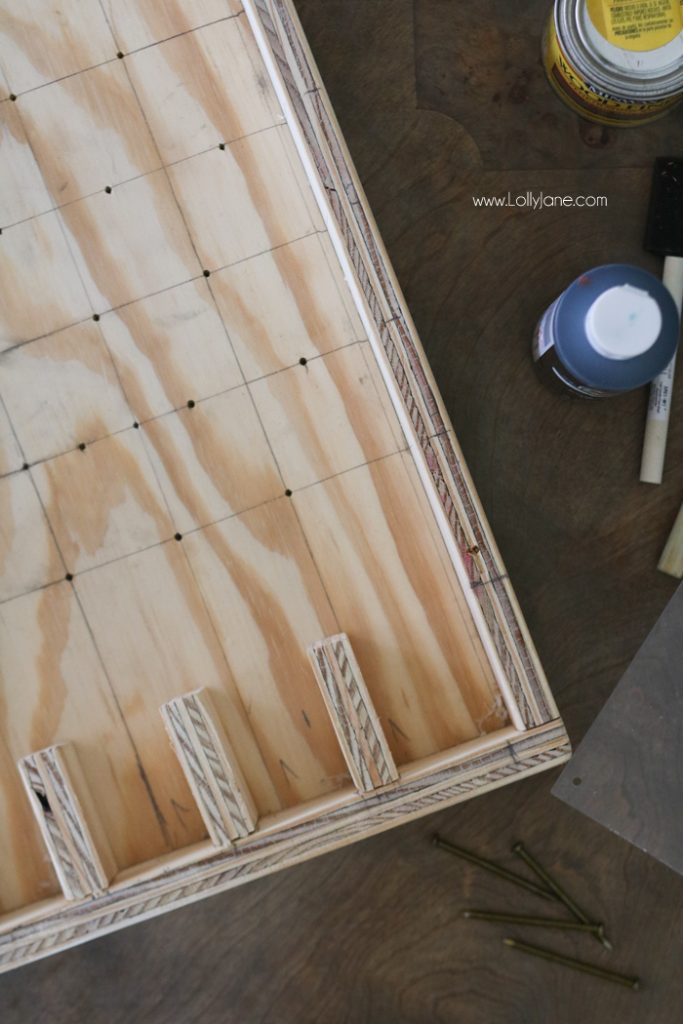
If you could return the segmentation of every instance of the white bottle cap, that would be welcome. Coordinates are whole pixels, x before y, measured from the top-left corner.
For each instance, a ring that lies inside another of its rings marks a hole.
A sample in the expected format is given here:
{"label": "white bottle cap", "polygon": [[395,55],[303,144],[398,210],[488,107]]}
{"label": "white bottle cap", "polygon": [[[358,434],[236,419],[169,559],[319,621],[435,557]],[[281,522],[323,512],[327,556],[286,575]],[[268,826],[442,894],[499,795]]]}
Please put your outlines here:
{"label": "white bottle cap", "polygon": [[585,331],[591,347],[605,358],[619,360],[634,358],[646,352],[656,341],[662,329],[662,315],[657,301],[646,291],[624,283],[608,289],[595,300],[587,312],[585,320]]}

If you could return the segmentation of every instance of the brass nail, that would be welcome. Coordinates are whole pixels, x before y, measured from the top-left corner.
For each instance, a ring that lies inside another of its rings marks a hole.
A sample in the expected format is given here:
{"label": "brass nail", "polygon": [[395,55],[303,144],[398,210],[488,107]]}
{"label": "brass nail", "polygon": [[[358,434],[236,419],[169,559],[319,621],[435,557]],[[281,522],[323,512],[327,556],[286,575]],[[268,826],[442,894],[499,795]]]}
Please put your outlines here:
{"label": "brass nail", "polygon": [[640,986],[639,979],[604,969],[595,965],[559,954],[553,951],[518,941],[512,938],[503,939],[505,945],[531,955],[572,968],[572,969],[623,985],[634,990],[638,990]]}
{"label": "brass nail", "polygon": [[515,924],[534,927],[574,930],[596,934],[600,933],[603,928],[601,924],[586,923],[573,920],[549,918],[535,916],[519,915],[468,909],[462,912],[464,918],[493,922]]}
{"label": "brass nail", "polygon": [[[570,911],[579,922],[587,924],[595,924],[591,919],[526,849],[522,842],[516,842],[512,848],[513,852],[520,857]],[[603,927],[602,932],[595,932],[596,939],[606,948],[611,949],[612,947],[605,935]]]}
{"label": "brass nail", "polygon": [[556,900],[553,893],[522,877],[488,860],[461,848],[443,839],[436,833],[432,838],[432,843],[436,846],[447,851],[460,858],[470,862],[524,889],[549,900]]}

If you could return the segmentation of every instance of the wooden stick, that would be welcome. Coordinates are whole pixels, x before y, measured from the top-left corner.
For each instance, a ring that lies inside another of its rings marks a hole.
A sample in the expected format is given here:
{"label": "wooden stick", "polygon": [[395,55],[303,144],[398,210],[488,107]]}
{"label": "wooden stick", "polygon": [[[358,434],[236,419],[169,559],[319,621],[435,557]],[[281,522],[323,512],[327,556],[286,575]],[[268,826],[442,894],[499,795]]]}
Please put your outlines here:
{"label": "wooden stick", "polygon": [[[655,378],[651,385],[640,472],[640,481],[659,485],[662,481],[672,396],[675,362],[675,356],[664,371]],[[683,302],[683,258],[678,256],[667,256],[664,262],[663,280],[675,301],[680,315]]]}
{"label": "wooden stick", "polygon": [[683,578],[683,504],[680,509],[657,566],[658,570],[669,575],[679,579]]}

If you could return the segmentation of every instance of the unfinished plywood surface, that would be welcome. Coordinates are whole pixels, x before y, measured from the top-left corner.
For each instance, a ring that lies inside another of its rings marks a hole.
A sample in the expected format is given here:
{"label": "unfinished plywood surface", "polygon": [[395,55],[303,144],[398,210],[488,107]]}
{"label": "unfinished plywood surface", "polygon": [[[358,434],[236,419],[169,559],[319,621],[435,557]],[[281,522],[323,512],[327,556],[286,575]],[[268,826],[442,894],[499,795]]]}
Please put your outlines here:
{"label": "unfinished plywood surface", "polygon": [[17,440],[30,463],[41,461],[76,448],[79,444],[101,439],[131,426],[131,413],[120,385],[114,362],[95,323],[86,321],[13,349],[3,360],[3,392]]}
{"label": "unfinished plywood surface", "polygon": [[[12,765],[31,752],[59,743],[68,742],[74,744],[119,868],[133,864],[164,848],[164,839],[155,813],[152,794],[141,771],[129,729],[112,689],[72,583],[63,581],[0,605],[0,748],[7,750],[6,761]],[[47,897],[54,891],[52,873],[34,829],[26,826],[27,803],[17,798],[15,770],[6,769],[0,778],[3,806],[9,811],[1,833],[12,854],[4,850],[3,870],[0,874],[0,903],[6,910]]]}
{"label": "unfinished plywood surface", "polygon": [[143,110],[153,133],[164,163],[169,164],[273,126],[285,120],[270,83],[263,73],[255,42],[240,17],[180,35],[132,55],[127,64]]}
{"label": "unfinished plywood surface", "polygon": [[[0,66],[15,99],[0,100],[4,143],[0,236],[0,567],[0,710],[0,909],[19,910],[59,890],[12,764],[54,745],[70,744],[81,765],[118,872],[110,894],[90,896],[95,916],[61,933],[64,909],[36,911],[43,938],[30,954],[74,939],[84,926],[100,932],[99,901],[128,900],[116,922],[143,913],[135,885],[152,884],[169,867],[202,872],[215,843],[230,847],[193,892],[262,872],[428,809],[442,790],[450,801],[566,755],[563,733],[440,403],[332,120],[307,122],[309,108],[329,116],[291,11],[281,0],[188,1],[107,0],[87,5],[34,0],[16,13],[6,3]],[[344,633],[363,686],[347,690],[355,729],[370,721],[384,751],[374,786],[360,785],[352,731],[341,744],[306,651]],[[197,689],[205,693],[219,747],[189,745],[179,761],[168,740],[159,707],[180,708]],[[218,781],[204,762],[220,748],[249,818],[215,817]],[[23,925],[0,918],[0,965],[25,958]],[[177,898],[170,885],[154,911]]]}
{"label": "unfinished plywood surface", "polygon": [[140,421],[144,421],[185,405],[197,397],[219,394],[241,384],[243,379],[223,322],[217,311],[208,283],[202,279],[187,282],[102,315],[100,323],[103,336],[117,370],[122,388]]}
{"label": "unfinished plywood surface", "polygon": [[[225,268],[212,276],[212,291],[245,375],[251,380],[293,365],[303,358],[308,359],[362,339],[365,335],[356,310],[335,266],[336,258],[327,234],[316,233]],[[265,308],[259,298],[265,293],[273,297]]]}
{"label": "unfinished plywood surface", "polygon": [[25,94],[13,106],[19,113],[30,144],[50,193],[60,205],[148,173],[161,165],[161,159],[147,128],[126,69],[121,61],[116,60],[66,78]]}

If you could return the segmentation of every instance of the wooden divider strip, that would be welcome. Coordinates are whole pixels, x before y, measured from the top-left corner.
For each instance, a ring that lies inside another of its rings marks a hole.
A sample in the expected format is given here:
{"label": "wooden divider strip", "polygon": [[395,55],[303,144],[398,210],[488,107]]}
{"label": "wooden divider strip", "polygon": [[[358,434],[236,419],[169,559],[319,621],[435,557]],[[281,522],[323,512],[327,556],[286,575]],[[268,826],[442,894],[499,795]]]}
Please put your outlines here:
{"label": "wooden divider strip", "polygon": [[218,717],[207,689],[200,689],[169,701],[160,710],[170,739],[197,804],[212,843],[223,848],[254,831],[258,820],[258,813],[231,746]]}
{"label": "wooden divider strip", "polygon": [[18,761],[18,768],[27,791],[32,807],[65,898],[69,900],[82,899],[105,891],[116,872],[115,861],[80,767],[75,749],[69,745],[58,745],[31,754]]}
{"label": "wooden divider strip", "polygon": [[378,717],[364,681],[348,637],[344,633],[328,637],[312,645],[308,650],[312,665],[353,781],[359,793],[369,793],[398,779],[399,775]]}

